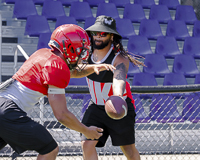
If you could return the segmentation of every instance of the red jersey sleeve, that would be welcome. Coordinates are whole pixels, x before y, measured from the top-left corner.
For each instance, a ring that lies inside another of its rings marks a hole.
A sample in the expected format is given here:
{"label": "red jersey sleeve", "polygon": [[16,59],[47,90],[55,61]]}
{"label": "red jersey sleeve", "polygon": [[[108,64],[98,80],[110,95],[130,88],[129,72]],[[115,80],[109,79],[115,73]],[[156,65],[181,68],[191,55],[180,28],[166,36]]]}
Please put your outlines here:
{"label": "red jersey sleeve", "polygon": [[70,71],[67,65],[64,61],[52,60],[51,61],[47,61],[42,70],[43,77],[44,81],[44,84],[51,85],[61,88],[66,88],[70,80]]}

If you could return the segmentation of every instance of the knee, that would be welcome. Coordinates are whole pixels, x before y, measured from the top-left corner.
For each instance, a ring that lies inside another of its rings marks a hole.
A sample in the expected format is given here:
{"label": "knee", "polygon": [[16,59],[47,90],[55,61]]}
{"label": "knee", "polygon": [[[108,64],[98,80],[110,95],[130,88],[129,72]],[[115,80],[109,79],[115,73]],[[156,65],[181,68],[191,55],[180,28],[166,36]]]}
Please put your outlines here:
{"label": "knee", "polygon": [[83,151],[86,152],[88,152],[94,149],[95,149],[96,143],[97,142],[91,141],[82,141],[81,143]]}

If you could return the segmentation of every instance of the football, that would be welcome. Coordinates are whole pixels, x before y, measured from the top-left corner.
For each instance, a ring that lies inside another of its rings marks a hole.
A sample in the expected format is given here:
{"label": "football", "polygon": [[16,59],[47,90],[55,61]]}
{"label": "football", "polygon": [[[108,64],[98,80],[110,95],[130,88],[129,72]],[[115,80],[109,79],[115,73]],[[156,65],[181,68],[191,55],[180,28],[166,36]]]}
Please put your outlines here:
{"label": "football", "polygon": [[106,100],[105,105],[105,110],[108,116],[113,119],[117,120],[121,119],[127,115],[128,108],[127,105],[126,101],[121,97],[119,96],[111,96]]}

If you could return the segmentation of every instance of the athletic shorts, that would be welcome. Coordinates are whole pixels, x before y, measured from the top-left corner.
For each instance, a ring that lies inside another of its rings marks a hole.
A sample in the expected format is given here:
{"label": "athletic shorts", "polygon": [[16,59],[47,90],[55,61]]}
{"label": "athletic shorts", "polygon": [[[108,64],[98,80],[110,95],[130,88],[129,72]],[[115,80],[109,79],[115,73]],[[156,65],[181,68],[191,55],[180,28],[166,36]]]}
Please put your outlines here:
{"label": "athletic shorts", "polygon": [[[132,103],[130,98],[127,98],[126,100],[128,107],[128,111],[127,116],[119,120],[115,120],[109,117],[108,116],[105,111],[104,106],[94,104],[91,100],[82,120],[82,123],[86,125],[87,126],[96,126],[102,128],[103,128],[103,136],[101,136],[98,140],[96,147],[103,147],[105,144],[109,136],[111,137],[112,145],[115,146],[121,146],[125,145],[134,144],[135,142],[135,127],[134,129],[135,123],[135,116],[136,116],[134,107]],[[85,136],[81,133],[81,139],[83,140],[87,140]]]}
{"label": "athletic shorts", "polygon": [[19,154],[27,150],[34,150],[38,152],[39,154],[43,155],[49,153],[54,150],[57,146],[56,142],[51,135],[43,126],[38,123],[37,123],[27,116],[26,112],[25,112],[18,107],[13,101],[5,98],[0,97],[0,149],[2,148],[7,144],[8,144]]}

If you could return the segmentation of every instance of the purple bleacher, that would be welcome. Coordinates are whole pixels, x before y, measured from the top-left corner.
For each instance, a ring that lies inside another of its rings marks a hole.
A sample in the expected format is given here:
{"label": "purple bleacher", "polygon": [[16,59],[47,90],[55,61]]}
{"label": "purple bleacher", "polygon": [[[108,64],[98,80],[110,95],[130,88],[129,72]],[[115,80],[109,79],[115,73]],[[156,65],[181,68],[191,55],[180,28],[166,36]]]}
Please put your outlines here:
{"label": "purple bleacher", "polygon": [[185,39],[183,49],[183,53],[185,54],[194,56],[196,58],[200,58],[200,37],[188,37],[186,38]]}
{"label": "purple bleacher", "polygon": [[162,23],[167,24],[169,20],[170,20],[172,19],[169,11],[167,6],[165,5],[152,5],[150,11],[149,15],[149,19],[154,19],[158,21],[160,23]]}
{"label": "purple bleacher", "polygon": [[71,4],[70,13],[69,11],[69,16],[73,17],[78,21],[85,21],[85,19],[89,17],[93,17],[92,11],[88,3],[89,2],[72,2]]}
{"label": "purple bleacher", "polygon": [[130,78],[134,76],[134,74],[139,73],[141,72],[139,68],[139,67],[133,65],[135,64],[129,63],[129,64],[129,68],[127,74],[127,78]]}
{"label": "purple bleacher", "polygon": [[155,2],[154,0],[134,0],[134,4],[141,4],[143,8],[151,8],[152,5],[156,3]]}
{"label": "purple bleacher", "polygon": [[126,4],[130,4],[130,0],[109,0],[109,3],[114,3],[115,4],[117,8],[124,8]]}
{"label": "purple bleacher", "polygon": [[193,35],[191,36],[196,37],[200,37],[200,21],[198,20],[194,22],[193,29]]}
{"label": "purple bleacher", "polygon": [[187,77],[194,77],[195,75],[200,73],[197,67],[197,65],[194,58],[192,57],[194,56],[188,55],[182,55],[184,54],[175,56],[173,64],[173,72],[176,73],[181,73],[185,75]]}
{"label": "purple bleacher", "polygon": [[165,74],[163,84],[164,86],[169,85],[187,85],[188,84],[186,79],[184,75],[185,74],[177,73],[170,73],[166,75]]}
{"label": "purple bleacher", "polygon": [[25,35],[36,37],[40,37],[38,36],[42,33],[47,33],[51,32],[48,22],[45,16],[37,15],[31,15],[27,17],[26,25],[25,27],[25,31],[24,35]]}
{"label": "purple bleacher", "polygon": [[187,24],[194,24],[194,23],[197,19],[196,15],[194,11],[194,8],[192,6],[186,5],[178,5],[176,9],[175,20],[181,20],[185,22]]}
{"label": "purple bleacher", "polygon": [[[133,25],[130,19],[125,19],[118,18],[114,19],[116,20],[116,28],[119,33],[122,37],[123,39],[127,39],[131,36],[136,35]],[[124,25],[125,24],[127,25]]]}
{"label": "purple bleacher", "polygon": [[156,86],[158,85],[155,77],[154,74],[146,73],[143,72],[139,73],[135,73],[133,77],[132,85],[135,86]]}
{"label": "purple bleacher", "polygon": [[152,52],[150,44],[147,38],[148,37],[136,35],[134,36],[130,36],[129,39],[127,46],[127,48],[128,52],[132,52],[131,53],[143,56],[145,56],[149,54],[153,54],[153,52]]}
{"label": "purple bleacher", "polygon": [[96,18],[93,17],[89,17],[85,19],[84,28],[85,29],[86,29],[95,23]]}
{"label": "purple bleacher", "polygon": [[174,10],[176,10],[176,7],[180,4],[179,1],[180,0],[159,0],[159,4],[162,5],[166,5],[169,9]]}
{"label": "purple bleacher", "polygon": [[37,5],[41,5],[42,6],[45,0],[33,0],[34,4]]}
{"label": "purple bleacher", "polygon": [[3,0],[0,2],[4,3],[9,4],[15,4],[15,1],[17,0]]}
{"label": "purple bleacher", "polygon": [[144,36],[145,36],[149,39],[156,39],[161,36],[163,36],[160,25],[159,24],[157,20],[143,19],[140,24],[139,33],[139,35]]}
{"label": "purple bleacher", "polygon": [[91,7],[99,7],[97,6],[101,3],[105,3],[105,0],[83,0],[83,2],[88,2]]}
{"label": "purple bleacher", "polygon": [[48,44],[50,40],[51,34],[53,33],[50,32],[48,33],[41,33],[39,36],[37,47],[37,49],[46,48],[50,48],[48,45]]}
{"label": "purple bleacher", "polygon": [[61,2],[63,6],[71,6],[71,3],[74,2],[79,2],[79,0],[56,0]]}
{"label": "purple bleacher", "polygon": [[46,1],[43,3],[42,12],[42,16],[44,16],[48,19],[46,20],[51,20],[56,21],[57,17],[61,16],[65,16],[66,15],[64,9],[64,8],[61,2],[59,1],[52,1],[48,0],[50,1]]}
{"label": "purple bleacher", "polygon": [[187,27],[185,22],[180,20],[170,20],[167,25],[166,36],[176,37],[174,38],[177,40],[181,40],[183,41],[186,37],[190,37]]}
{"label": "purple bleacher", "polygon": [[101,15],[109,16],[115,19],[115,18],[119,18],[119,14],[116,6],[114,3],[100,3],[97,8],[96,17],[100,16]]}
{"label": "purple bleacher", "polygon": [[144,65],[145,63],[146,67],[143,67],[143,72],[155,74],[154,75],[157,77],[162,77],[166,74],[170,73],[170,70],[169,70],[167,62],[164,56],[163,55],[155,54],[150,54],[145,56]]}
{"label": "purple bleacher", "polygon": [[76,85],[74,86],[81,85],[87,85],[86,77],[81,77],[83,78],[71,78],[69,84],[67,85]]}
{"label": "purple bleacher", "polygon": [[151,119],[150,118],[145,112],[143,106],[142,101],[139,95],[135,94],[132,95],[135,102],[135,108],[136,106],[135,110],[136,114],[135,121],[137,123],[149,123]]}
{"label": "purple bleacher", "polygon": [[196,74],[198,75],[195,75],[195,79],[194,84],[200,84],[200,74]]}
{"label": "purple bleacher", "polygon": [[161,36],[163,37],[158,37],[156,44],[155,51],[156,54],[161,54],[168,58],[172,58],[176,55],[180,55],[181,53],[179,49],[179,48],[178,44],[175,38],[173,37]]}
{"label": "purple bleacher", "polygon": [[141,20],[146,19],[144,11],[141,5],[139,4],[126,4],[124,8],[123,17],[123,18],[127,18],[131,20],[131,22],[138,23],[142,22],[141,21]]}
{"label": "purple bleacher", "polygon": [[69,17],[65,15],[63,16],[61,16],[57,17],[55,27],[56,28],[61,25],[66,24],[76,24],[77,26],[77,22],[75,18],[73,17]]}
{"label": "purple bleacher", "polygon": [[15,3],[13,11],[13,18],[21,19],[25,19],[26,20],[29,15],[38,15],[35,5],[32,0],[15,0]]}
{"label": "purple bleacher", "polygon": [[151,120],[154,120],[160,123],[167,123],[180,122],[184,122],[184,120],[180,114],[179,114],[176,103],[173,96],[169,94],[164,95],[162,94],[154,94],[152,98],[152,102],[150,106],[150,114]]}
{"label": "purple bleacher", "polygon": [[184,119],[187,120],[192,121],[190,122],[196,123],[200,122],[200,103],[199,94],[195,93],[197,94],[193,93],[195,94],[186,95],[184,100],[185,100],[183,104],[183,112],[182,114]]}

